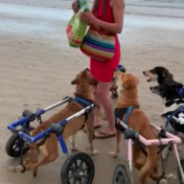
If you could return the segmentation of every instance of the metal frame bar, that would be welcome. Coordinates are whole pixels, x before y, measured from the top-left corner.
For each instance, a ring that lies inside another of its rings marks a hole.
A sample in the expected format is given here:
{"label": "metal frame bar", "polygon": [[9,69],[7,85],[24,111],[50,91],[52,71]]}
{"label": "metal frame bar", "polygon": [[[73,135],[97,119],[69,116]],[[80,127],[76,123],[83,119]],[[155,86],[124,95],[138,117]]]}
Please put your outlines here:
{"label": "metal frame bar", "polygon": [[[32,137],[28,135],[23,132],[19,131],[18,133],[21,137],[29,142],[33,143],[39,140],[49,134],[53,132],[52,131],[50,128],[47,128],[46,130],[37,135],[33,137]],[[95,106],[95,104],[92,104],[90,105],[76,113],[69,117],[65,119],[60,122],[56,123],[59,124],[61,126],[68,122],[69,121],[80,116],[81,115],[88,112],[94,108]]]}
{"label": "metal frame bar", "polygon": [[[64,104],[72,99],[74,97],[68,97],[64,99],[45,108],[43,109],[41,109],[33,114],[31,115],[35,115],[37,117],[47,112],[48,111],[49,111],[59,106]],[[22,125],[27,122],[28,122],[30,117],[28,116],[29,117],[25,117],[12,123],[7,126],[8,129],[12,131],[17,129],[16,128],[16,127]]]}

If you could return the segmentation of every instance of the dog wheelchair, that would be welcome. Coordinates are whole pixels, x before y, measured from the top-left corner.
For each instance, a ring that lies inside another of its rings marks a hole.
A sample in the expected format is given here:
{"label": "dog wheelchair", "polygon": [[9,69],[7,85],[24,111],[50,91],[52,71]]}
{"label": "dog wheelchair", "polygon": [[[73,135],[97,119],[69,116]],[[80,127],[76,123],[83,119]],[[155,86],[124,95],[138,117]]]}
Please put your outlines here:
{"label": "dog wheelchair", "polygon": [[[36,120],[41,124],[42,120],[41,116],[45,113],[57,107],[73,100],[73,97],[67,97],[62,100],[58,102],[43,109],[39,109],[34,113],[28,110],[24,110],[19,120],[9,124],[7,128],[12,132],[12,134],[8,141],[6,145],[6,151],[7,155],[15,158],[20,156],[20,163],[22,166],[23,160],[23,155],[29,151],[29,147],[26,146],[28,142],[31,143],[37,142],[39,140],[49,135],[47,134],[53,133],[57,136],[61,149],[64,154],[68,155],[68,150],[62,136],[62,132],[66,123],[71,120],[81,115],[86,114],[90,112],[95,108],[95,104],[91,104],[80,111],[65,119],[60,122],[51,124],[49,128],[44,131],[33,137],[29,136],[29,132],[34,128],[29,124]],[[76,182],[80,184],[92,184],[94,178],[95,172],[95,168],[94,163],[90,156],[83,152],[77,152],[67,157],[67,158],[63,164],[61,170],[60,178],[62,184],[75,184]]]}
{"label": "dog wheelchair", "polygon": [[[156,125],[151,124],[152,128],[158,133],[158,139],[156,139],[148,140],[143,137],[135,130],[130,128],[127,124],[116,117],[116,126],[124,135],[124,137],[127,141],[127,148],[128,164],[118,164],[115,169],[114,171],[113,178],[113,184],[133,184],[132,171],[132,145],[135,144],[140,147],[141,150],[144,155],[147,156],[147,152],[145,148],[145,146],[158,145],[158,151],[157,153],[161,155],[162,172],[160,180],[158,183],[160,184],[161,179],[164,183],[166,183],[166,169],[170,153],[173,151],[177,161],[178,167],[177,169],[178,177],[180,184],[184,184],[184,159],[180,159],[178,151],[178,147],[182,142],[180,138],[164,130],[166,129],[161,126],[161,127],[154,126]],[[167,150],[166,154],[162,153],[166,150]],[[175,117],[168,117],[171,118],[175,119]]]}

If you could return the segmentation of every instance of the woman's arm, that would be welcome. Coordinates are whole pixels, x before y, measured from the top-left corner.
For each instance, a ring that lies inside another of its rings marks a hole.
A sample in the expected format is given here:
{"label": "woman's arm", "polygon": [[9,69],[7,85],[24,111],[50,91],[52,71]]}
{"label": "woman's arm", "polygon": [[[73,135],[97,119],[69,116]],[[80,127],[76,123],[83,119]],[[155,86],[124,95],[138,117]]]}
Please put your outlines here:
{"label": "woman's arm", "polygon": [[95,25],[100,27],[109,32],[117,33],[121,33],[122,31],[124,19],[124,9],[125,3],[124,5],[124,0],[112,0],[112,8],[114,17],[114,21],[116,22],[112,23],[108,23],[104,21],[97,19],[95,23]]}
{"label": "woman's arm", "polygon": [[[99,26],[95,24],[89,24],[90,26],[97,30],[100,29],[100,26]],[[95,6],[97,0],[94,0],[94,2],[91,9],[91,14],[94,10]]]}

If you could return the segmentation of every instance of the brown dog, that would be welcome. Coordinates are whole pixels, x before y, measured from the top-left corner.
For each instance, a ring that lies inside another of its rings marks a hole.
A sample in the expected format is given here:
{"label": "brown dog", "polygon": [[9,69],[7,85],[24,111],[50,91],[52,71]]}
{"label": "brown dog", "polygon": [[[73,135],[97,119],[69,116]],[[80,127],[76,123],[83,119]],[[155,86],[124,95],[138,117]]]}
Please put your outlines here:
{"label": "brown dog", "polygon": [[[38,167],[45,165],[56,160],[59,154],[58,147],[58,141],[56,136],[53,132],[46,137],[46,138],[39,141],[35,143],[29,144],[31,150],[27,153],[26,158],[23,162],[23,166],[12,167],[8,169],[11,172],[20,172],[24,169],[25,170],[33,170],[35,176],[37,175],[37,171]],[[88,139],[90,154],[95,156],[98,152],[94,150],[93,143],[93,138],[94,134],[93,129],[93,120],[92,113],[94,112],[89,112],[87,116],[82,115],[66,123],[63,130],[62,135],[65,140],[71,136],[75,134],[82,128],[85,122],[87,127]],[[79,97],[91,102],[94,102],[94,86],[98,82],[91,76],[90,71],[86,69],[81,72],[70,84],[76,85],[76,92],[74,93],[75,97]],[[64,108],[57,113],[52,116],[47,120],[30,132],[31,137],[32,136],[36,135],[45,130],[53,123],[56,123],[61,121],[76,113],[84,108],[81,104],[74,100],[67,104]],[[72,142],[72,148],[76,150],[75,142]],[[38,157],[41,152],[42,159],[38,161]]]}
{"label": "brown dog", "polygon": [[[122,83],[122,90],[116,106],[116,109],[125,109],[131,106],[135,107],[132,111],[129,117],[128,122],[128,126],[135,130],[146,139],[157,139],[157,135],[156,134],[150,125],[148,119],[143,111],[139,109],[138,92],[137,87],[139,80],[134,76],[128,73],[120,75]],[[146,184],[147,182],[148,177],[158,182],[159,178],[157,171],[158,163],[159,159],[159,155],[157,155],[158,147],[156,146],[152,146],[146,147],[147,152],[149,156],[145,156],[141,150],[139,146],[137,146],[133,145],[133,161],[134,167],[140,171],[139,173],[139,177],[140,181],[142,184]],[[110,156],[113,157],[117,157],[119,152],[120,152],[119,144],[122,137],[122,133],[121,131],[117,129],[116,134],[116,151],[114,152],[110,152]],[[122,121],[124,121],[125,117],[125,115],[122,116]]]}

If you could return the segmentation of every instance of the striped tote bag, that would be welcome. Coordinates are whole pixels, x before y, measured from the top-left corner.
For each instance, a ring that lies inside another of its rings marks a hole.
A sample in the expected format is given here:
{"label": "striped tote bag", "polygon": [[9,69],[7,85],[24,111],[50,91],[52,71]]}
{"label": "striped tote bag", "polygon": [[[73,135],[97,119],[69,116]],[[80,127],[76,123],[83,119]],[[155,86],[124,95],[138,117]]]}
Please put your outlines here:
{"label": "striped tote bag", "polygon": [[113,58],[113,57],[115,53],[115,36],[113,35],[100,34],[100,33],[92,29],[89,29],[87,33],[84,38],[80,47],[81,51],[86,55],[90,57],[98,60],[104,62],[108,61]]}

